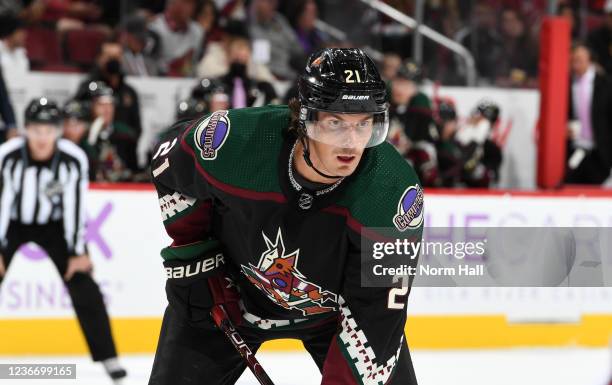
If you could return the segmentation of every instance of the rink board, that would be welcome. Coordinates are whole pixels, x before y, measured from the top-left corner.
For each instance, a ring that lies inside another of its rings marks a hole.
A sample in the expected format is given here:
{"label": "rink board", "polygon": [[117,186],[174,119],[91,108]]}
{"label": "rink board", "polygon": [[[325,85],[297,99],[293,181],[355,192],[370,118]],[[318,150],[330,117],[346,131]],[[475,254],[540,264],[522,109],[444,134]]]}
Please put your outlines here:
{"label": "rink board", "polygon": [[[514,346],[606,346],[612,333],[612,292],[610,288],[567,288],[555,290],[543,288],[414,288],[410,297],[408,322],[406,328],[408,341],[414,348],[492,348]],[[155,194],[149,186],[111,186],[97,185],[88,196],[89,226],[87,236],[91,255],[95,265],[95,278],[99,282],[110,313],[119,350],[123,352],[154,352],[165,305],[164,280],[159,249],[170,241],[164,233]],[[86,352],[85,344],[74,318],[69,298],[50,261],[33,244],[17,254],[0,292],[0,354],[73,354]],[[552,194],[516,193],[512,194],[481,192],[477,195],[426,191],[426,221],[431,226],[586,226],[609,227],[612,223],[612,195],[597,190],[569,191]],[[294,350],[302,347],[298,341],[282,341],[266,344],[266,348],[274,350]]]}

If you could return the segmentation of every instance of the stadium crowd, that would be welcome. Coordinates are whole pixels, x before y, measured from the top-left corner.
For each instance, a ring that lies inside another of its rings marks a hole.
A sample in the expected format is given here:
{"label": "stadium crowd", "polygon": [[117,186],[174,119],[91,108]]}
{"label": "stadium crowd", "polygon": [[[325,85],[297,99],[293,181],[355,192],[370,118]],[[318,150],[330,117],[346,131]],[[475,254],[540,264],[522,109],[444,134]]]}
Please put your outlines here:
{"label": "stadium crowd", "polygon": [[[486,99],[479,102],[465,121],[459,121],[453,101],[443,97],[429,98],[421,89],[422,84],[433,82],[446,85],[464,84],[466,69],[458,57],[446,49],[424,40],[422,63],[411,62],[413,31],[373,11],[361,2],[346,0],[155,0],[151,1],[89,0],[0,0],[0,114],[4,123],[3,136],[10,137],[20,134],[2,71],[45,71],[87,73],[84,80],[64,108],[64,136],[81,146],[89,156],[91,181],[146,181],[148,173],[136,161],[136,147],[142,132],[139,96],[125,76],[190,77],[200,79],[188,98],[177,103],[176,119],[192,118],[210,111],[288,102],[297,93],[295,85],[280,95],[277,82],[294,83],[309,54],[324,46],[359,46],[380,53],[378,63],[389,86],[391,123],[389,140],[413,164],[425,186],[458,187],[488,187],[496,184],[502,159],[502,142],[497,135],[501,107]],[[601,184],[608,176],[612,161],[612,98],[608,76],[612,68],[612,0],[559,1],[558,14],[569,19],[575,44],[572,54],[572,71],[567,182]],[[478,0],[467,2],[452,0],[426,0],[424,23],[463,45],[474,55],[479,85],[522,88],[537,87],[539,26],[547,11],[548,1]],[[386,0],[392,7],[413,16],[416,0]],[[350,40],[317,23],[318,18],[344,32]]]}

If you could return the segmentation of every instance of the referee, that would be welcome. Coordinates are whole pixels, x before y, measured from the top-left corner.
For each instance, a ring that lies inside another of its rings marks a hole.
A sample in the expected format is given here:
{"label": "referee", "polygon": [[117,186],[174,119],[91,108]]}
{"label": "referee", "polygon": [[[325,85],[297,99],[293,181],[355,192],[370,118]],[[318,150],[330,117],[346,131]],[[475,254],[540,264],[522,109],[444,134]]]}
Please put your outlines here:
{"label": "referee", "polygon": [[65,139],[60,139],[62,132],[61,112],[55,103],[45,98],[30,101],[25,113],[26,136],[12,139],[0,146],[0,285],[14,254],[23,243],[34,242],[46,251],[63,278],[94,361],[101,361],[110,376],[118,385],[127,374],[118,363],[116,349],[112,338],[109,320],[99,287],[91,277],[92,266],[84,241],[85,219],[85,197],[88,186],[88,161],[84,152],[74,144]]}

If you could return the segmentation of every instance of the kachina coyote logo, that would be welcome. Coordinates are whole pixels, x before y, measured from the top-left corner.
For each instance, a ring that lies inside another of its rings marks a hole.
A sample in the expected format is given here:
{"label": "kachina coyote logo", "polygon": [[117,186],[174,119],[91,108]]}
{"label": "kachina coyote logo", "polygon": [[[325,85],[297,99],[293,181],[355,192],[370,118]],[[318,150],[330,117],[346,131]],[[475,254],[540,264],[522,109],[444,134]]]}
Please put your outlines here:
{"label": "kachina coyote logo", "polygon": [[422,189],[418,185],[414,185],[407,188],[404,192],[398,204],[398,213],[394,216],[393,221],[398,230],[403,231],[409,228],[417,228],[423,223],[423,205],[424,201]]}
{"label": "kachina coyote logo", "polygon": [[[297,269],[299,248],[286,255],[280,227],[274,243],[262,232],[267,248],[262,254],[257,267],[250,264],[246,266],[242,265],[242,271],[253,285],[263,292],[269,299],[286,309],[293,310],[300,310],[304,316],[328,312],[336,310],[334,306],[337,299],[337,295],[328,291],[322,291],[320,287],[307,281],[305,276]],[[329,306],[324,305],[329,301]]]}
{"label": "kachina coyote logo", "polygon": [[197,147],[200,149],[201,157],[206,160],[212,160],[216,159],[218,151],[223,145],[228,136],[230,129],[230,122],[227,111],[217,111],[199,124],[194,133],[194,141]]}

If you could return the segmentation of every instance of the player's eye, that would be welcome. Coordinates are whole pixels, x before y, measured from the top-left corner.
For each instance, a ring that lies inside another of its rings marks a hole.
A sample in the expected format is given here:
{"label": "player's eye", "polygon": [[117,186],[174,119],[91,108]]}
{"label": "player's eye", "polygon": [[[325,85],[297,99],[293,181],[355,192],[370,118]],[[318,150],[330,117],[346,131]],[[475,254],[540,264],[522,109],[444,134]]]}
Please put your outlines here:
{"label": "player's eye", "polygon": [[342,124],[340,120],[336,119],[329,119],[328,122],[327,126],[331,129],[336,130],[341,128]]}
{"label": "player's eye", "polygon": [[356,124],[356,128],[360,131],[364,131],[368,129],[372,124],[372,122],[368,120],[363,121],[359,122]]}

